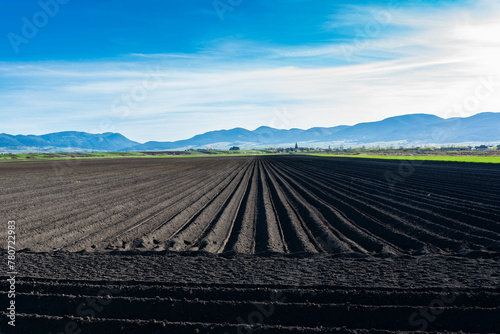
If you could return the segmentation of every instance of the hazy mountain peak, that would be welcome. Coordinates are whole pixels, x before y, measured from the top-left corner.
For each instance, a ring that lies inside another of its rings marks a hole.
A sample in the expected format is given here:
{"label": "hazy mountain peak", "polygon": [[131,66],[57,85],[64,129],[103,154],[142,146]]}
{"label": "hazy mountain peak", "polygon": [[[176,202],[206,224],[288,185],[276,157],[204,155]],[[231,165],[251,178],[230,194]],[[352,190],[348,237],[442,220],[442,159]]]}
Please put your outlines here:
{"label": "hazy mountain peak", "polygon": [[339,146],[345,144],[362,146],[371,144],[384,145],[392,145],[396,143],[411,145],[476,142],[487,143],[495,142],[500,143],[500,113],[485,112],[468,117],[444,119],[434,115],[420,113],[390,117],[380,121],[360,123],[352,126],[320,127],[315,127],[305,130],[294,128],[287,130],[274,128],[267,126],[261,126],[252,131],[240,127],[223,130],[216,130],[197,135],[189,139],[170,142],[151,141],[144,144],[140,144],[127,138],[120,133],[108,132],[100,134],[93,134],[76,131],[66,131],[46,134],[41,136],[31,135],[16,135],[0,134],[0,150],[5,151],[13,150],[34,151],[42,150],[63,151],[118,151],[135,150],[139,151],[152,150],[180,150],[190,148],[205,148],[210,147],[226,149],[232,146],[239,146],[243,148],[287,146],[293,146],[296,142],[309,147],[326,147],[330,145]]}

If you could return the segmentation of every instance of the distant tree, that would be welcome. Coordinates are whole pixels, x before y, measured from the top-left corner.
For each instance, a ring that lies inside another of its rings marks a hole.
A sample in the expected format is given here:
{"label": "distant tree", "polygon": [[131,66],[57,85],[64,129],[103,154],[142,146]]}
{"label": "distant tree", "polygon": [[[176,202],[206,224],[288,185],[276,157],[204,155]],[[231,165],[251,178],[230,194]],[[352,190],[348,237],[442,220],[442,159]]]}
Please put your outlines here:
{"label": "distant tree", "polygon": [[240,150],[240,147],[234,146],[229,149],[230,150]]}
{"label": "distant tree", "polygon": [[298,145],[296,141],[295,148],[296,149],[298,149]]}

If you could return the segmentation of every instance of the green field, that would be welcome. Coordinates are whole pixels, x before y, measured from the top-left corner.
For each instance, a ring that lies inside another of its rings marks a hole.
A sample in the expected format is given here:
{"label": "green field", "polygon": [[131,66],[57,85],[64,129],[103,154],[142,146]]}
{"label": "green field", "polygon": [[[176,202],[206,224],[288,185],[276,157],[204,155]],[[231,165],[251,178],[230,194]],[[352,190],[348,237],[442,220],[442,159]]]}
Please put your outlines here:
{"label": "green field", "polygon": [[484,163],[500,163],[500,156],[494,156],[496,157],[488,156],[409,156],[387,155],[345,155],[323,154],[310,154],[308,155],[331,157],[343,157],[381,159],[409,160],[441,161],[461,162]]}
{"label": "green field", "polygon": [[56,160],[79,159],[113,158],[138,157],[145,156],[141,153],[137,152],[131,152],[109,153],[104,153],[30,153],[8,154],[0,154],[0,161],[35,161]]}
{"label": "green field", "polygon": [[[0,154],[0,162],[19,161],[35,161],[58,160],[76,159],[131,158],[178,158],[201,157],[226,156],[242,156],[265,155],[274,154],[258,150],[243,150],[237,151],[221,150],[201,151],[170,152],[112,152],[90,153],[31,153],[9,154]],[[383,159],[410,160],[441,161],[466,162],[479,163],[500,163],[500,156],[437,156],[423,155],[419,156],[415,155],[381,155],[359,154],[345,154],[299,153],[295,154],[299,154],[328,157],[341,157],[360,158]]]}
{"label": "green field", "polygon": [[202,151],[187,151],[180,154],[179,153],[151,152],[111,152],[89,153],[30,153],[8,154],[0,154],[0,162],[25,161],[36,161],[59,160],[78,159],[131,158],[177,158],[200,157],[227,156],[248,156],[266,154],[265,152],[256,150],[224,151],[220,150]]}

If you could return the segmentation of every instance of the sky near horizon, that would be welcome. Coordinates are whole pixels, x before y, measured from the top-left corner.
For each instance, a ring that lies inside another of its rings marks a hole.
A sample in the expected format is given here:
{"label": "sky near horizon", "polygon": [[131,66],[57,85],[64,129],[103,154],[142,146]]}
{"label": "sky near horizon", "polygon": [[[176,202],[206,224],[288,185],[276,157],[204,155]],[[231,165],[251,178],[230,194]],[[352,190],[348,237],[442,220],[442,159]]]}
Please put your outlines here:
{"label": "sky near horizon", "polygon": [[24,0],[4,3],[0,21],[0,133],[19,134],[42,134],[61,131],[118,132],[138,142],[180,140],[208,131],[241,127],[252,130],[262,125],[286,129],[357,124],[403,114],[424,113],[445,117],[465,117],[487,111],[500,111],[500,0],[465,1],[459,0],[427,1],[222,0],[163,1],[159,0]]}

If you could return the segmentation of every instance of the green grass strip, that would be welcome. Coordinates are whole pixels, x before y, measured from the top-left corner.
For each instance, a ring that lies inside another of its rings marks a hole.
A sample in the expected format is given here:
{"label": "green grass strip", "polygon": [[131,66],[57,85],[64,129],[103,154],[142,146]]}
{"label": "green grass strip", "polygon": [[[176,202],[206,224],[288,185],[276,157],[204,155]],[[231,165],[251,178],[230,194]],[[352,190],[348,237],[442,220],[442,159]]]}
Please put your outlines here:
{"label": "green grass strip", "polygon": [[312,156],[335,157],[364,158],[381,159],[404,160],[413,160],[436,161],[465,162],[476,163],[500,163],[500,156],[407,156],[385,155],[347,155],[325,154],[307,154]]}
{"label": "green grass strip", "polygon": [[259,151],[247,150],[249,151],[239,151],[234,153],[230,152],[227,153],[223,152],[219,152],[211,154],[206,154],[200,153],[196,154],[176,155],[151,155],[140,152],[130,152],[110,153],[106,152],[100,153],[34,153],[4,154],[0,154],[0,162],[11,162],[34,161],[72,160],[73,159],[106,159],[129,158],[145,158],[149,159],[166,158],[184,158],[207,157],[217,157],[240,156],[253,156],[267,154]]}

